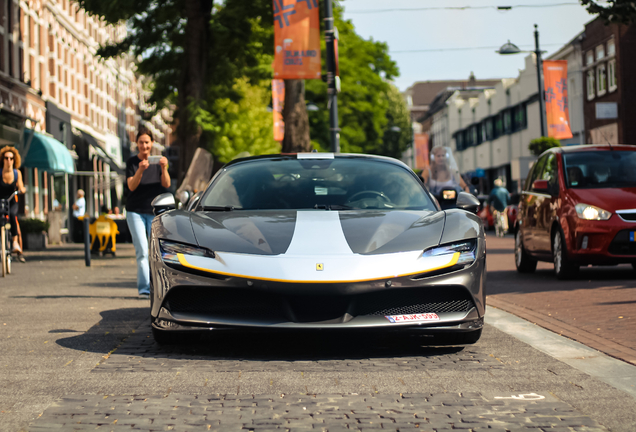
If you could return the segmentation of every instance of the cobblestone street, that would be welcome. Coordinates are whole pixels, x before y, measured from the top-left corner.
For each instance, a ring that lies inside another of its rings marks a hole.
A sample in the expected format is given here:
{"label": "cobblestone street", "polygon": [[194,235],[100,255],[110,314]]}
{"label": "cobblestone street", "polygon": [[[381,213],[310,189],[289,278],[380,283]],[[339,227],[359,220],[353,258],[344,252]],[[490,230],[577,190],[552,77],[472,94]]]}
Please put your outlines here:
{"label": "cobblestone street", "polygon": [[542,352],[489,324],[477,344],[464,347],[426,347],[421,339],[353,334],[304,336],[297,334],[256,335],[212,334],[193,344],[159,347],[151,337],[146,301],[135,298],[133,249],[123,244],[116,258],[97,259],[86,269],[79,249],[63,248],[30,255],[28,264],[16,267],[15,274],[3,280],[0,339],[2,357],[0,430],[13,431],[86,430],[192,430],[290,431],[307,429],[329,431],[349,430],[438,431],[449,430],[486,431],[548,430],[553,431],[632,431],[636,422],[636,399],[604,382]]}

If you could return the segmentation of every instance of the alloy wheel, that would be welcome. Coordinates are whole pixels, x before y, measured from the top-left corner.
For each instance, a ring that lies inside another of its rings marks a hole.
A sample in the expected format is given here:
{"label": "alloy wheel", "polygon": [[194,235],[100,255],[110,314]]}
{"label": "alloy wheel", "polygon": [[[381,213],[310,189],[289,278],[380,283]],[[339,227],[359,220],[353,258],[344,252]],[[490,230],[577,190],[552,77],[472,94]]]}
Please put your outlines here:
{"label": "alloy wheel", "polygon": [[561,235],[557,232],[554,237],[553,246],[555,272],[560,275],[563,263],[563,252],[562,248]]}
{"label": "alloy wheel", "polygon": [[521,267],[522,253],[522,246],[521,242],[520,233],[517,233],[517,235],[515,235],[515,258],[517,267]]}

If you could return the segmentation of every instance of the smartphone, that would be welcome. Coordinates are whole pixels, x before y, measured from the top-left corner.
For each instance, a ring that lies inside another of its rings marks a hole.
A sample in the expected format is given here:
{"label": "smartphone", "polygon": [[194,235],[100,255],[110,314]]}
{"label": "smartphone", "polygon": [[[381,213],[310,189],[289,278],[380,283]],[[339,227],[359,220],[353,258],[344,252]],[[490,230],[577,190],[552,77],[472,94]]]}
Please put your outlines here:
{"label": "smartphone", "polygon": [[160,160],[161,160],[162,156],[158,155],[151,155],[153,156],[149,156],[148,159],[149,164],[159,164]]}

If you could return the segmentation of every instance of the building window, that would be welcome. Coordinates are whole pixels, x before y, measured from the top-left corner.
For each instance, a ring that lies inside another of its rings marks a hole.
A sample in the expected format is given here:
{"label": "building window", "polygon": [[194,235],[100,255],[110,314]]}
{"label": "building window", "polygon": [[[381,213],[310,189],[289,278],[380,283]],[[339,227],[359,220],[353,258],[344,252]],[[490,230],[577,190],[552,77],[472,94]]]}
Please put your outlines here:
{"label": "building window", "polygon": [[464,150],[463,132],[457,132],[455,136],[456,142],[456,146],[457,150],[461,151]]}
{"label": "building window", "polygon": [[606,68],[605,64],[601,64],[596,67],[597,83],[597,94],[599,97],[605,94],[607,89],[606,72]]}
{"label": "building window", "polygon": [[504,133],[510,133],[512,129],[512,120],[511,111],[507,109],[503,111],[502,116],[503,114],[503,127]]}
{"label": "building window", "polygon": [[489,118],[485,120],[485,128],[484,126],[485,134],[485,139],[486,141],[490,141],[493,139],[494,135],[493,120],[492,118]]}
{"label": "building window", "polygon": [[605,56],[605,52],[604,45],[600,45],[595,48],[596,53],[596,60],[598,61],[604,58]]}
{"label": "building window", "polygon": [[592,51],[588,51],[586,57],[586,65],[588,65],[588,66],[594,63],[594,55]]}
{"label": "building window", "polygon": [[587,73],[587,99],[590,100],[594,99],[595,95],[595,73],[593,69],[589,69]]}
{"label": "building window", "polygon": [[617,89],[616,70],[616,60],[614,59],[608,62],[607,78],[609,91],[612,92],[616,90]]}
{"label": "building window", "polygon": [[502,114],[499,114],[494,117],[494,134],[493,139],[497,139],[499,136],[503,135],[503,123]]}
{"label": "building window", "polygon": [[521,104],[513,108],[513,132],[519,131],[523,129],[527,128],[526,108],[526,104]]}
{"label": "building window", "polygon": [[611,56],[615,55],[615,43],[614,39],[610,39],[612,40],[608,41],[607,48],[607,53],[608,57]]}

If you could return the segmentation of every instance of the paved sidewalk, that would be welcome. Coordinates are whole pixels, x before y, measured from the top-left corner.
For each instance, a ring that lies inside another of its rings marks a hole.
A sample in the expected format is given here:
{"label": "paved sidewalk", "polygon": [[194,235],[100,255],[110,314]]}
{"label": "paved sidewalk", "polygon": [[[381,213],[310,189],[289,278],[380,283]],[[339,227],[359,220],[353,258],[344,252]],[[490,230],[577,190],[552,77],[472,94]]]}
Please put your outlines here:
{"label": "paved sidewalk", "polygon": [[504,310],[554,332],[572,339],[614,357],[636,365],[636,274],[629,265],[582,268],[576,279],[568,281],[558,281],[554,275],[552,264],[539,262],[536,273],[522,274],[516,272],[514,261],[514,240],[512,236],[498,238],[489,233],[487,237],[488,305]]}

